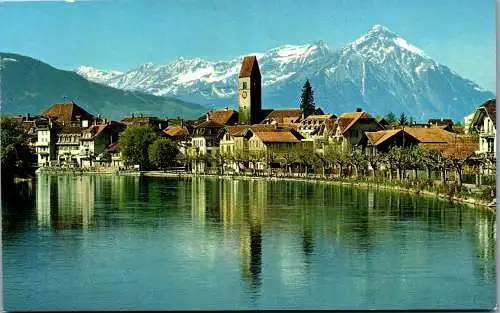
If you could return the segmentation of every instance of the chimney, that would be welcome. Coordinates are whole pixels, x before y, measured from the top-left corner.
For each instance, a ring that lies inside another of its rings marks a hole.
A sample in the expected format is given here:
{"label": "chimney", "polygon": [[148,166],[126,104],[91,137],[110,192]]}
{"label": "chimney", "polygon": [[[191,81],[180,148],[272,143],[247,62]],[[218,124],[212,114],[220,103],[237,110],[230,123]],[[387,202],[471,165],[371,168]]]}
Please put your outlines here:
{"label": "chimney", "polygon": [[161,121],[158,125],[160,130],[162,129],[162,126]]}
{"label": "chimney", "polygon": [[207,113],[206,116],[206,121],[209,121],[210,119],[209,113]]}
{"label": "chimney", "polygon": [[181,121],[181,127],[182,129],[184,124],[183,123],[183,119],[179,120]]}
{"label": "chimney", "polygon": [[362,112],[363,111],[362,108],[358,108],[360,107],[356,108],[356,112]]}

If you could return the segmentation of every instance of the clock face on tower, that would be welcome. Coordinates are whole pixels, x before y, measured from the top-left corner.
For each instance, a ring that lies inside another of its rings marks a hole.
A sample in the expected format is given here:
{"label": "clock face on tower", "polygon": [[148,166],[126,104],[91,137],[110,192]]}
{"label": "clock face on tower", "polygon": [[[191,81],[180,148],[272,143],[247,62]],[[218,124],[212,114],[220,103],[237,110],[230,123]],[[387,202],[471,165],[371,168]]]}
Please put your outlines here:
{"label": "clock face on tower", "polygon": [[246,91],[242,91],[242,93],[241,94],[244,99],[247,97],[247,92]]}

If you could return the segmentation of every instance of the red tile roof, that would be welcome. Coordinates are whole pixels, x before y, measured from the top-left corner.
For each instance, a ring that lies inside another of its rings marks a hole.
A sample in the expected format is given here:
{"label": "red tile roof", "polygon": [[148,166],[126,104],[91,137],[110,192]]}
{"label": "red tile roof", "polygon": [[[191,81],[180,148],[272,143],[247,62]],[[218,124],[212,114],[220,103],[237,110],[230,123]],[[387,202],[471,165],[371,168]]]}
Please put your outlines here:
{"label": "red tile roof", "polygon": [[218,110],[209,112],[209,119],[210,119],[217,123],[222,124],[228,124],[229,121],[230,123],[231,118],[236,119],[238,113],[235,111],[231,109],[224,109],[222,110]]}
{"label": "red tile roof", "polygon": [[166,128],[163,132],[169,137],[185,138],[189,136],[189,131],[187,127],[185,126],[176,125],[174,126],[170,126]]}
{"label": "red tile roof", "polygon": [[224,126],[225,125],[216,122],[212,120],[209,120],[195,126],[197,128],[223,128]]}
{"label": "red tile roof", "polygon": [[273,110],[266,116],[264,120],[269,121],[275,121],[278,123],[287,123],[285,124],[295,123],[299,122],[300,119],[302,114],[302,110],[300,109],[276,109],[274,110]]}
{"label": "red tile roof", "polygon": [[468,140],[459,141],[456,143],[434,144],[424,144],[423,146],[428,148],[432,150],[436,150],[441,152],[445,157],[451,157],[459,159],[464,160],[474,155],[479,148],[479,144]]}
{"label": "red tile roof", "polygon": [[300,142],[300,141],[292,132],[288,131],[254,131],[254,134],[259,138],[265,143],[296,143]]}
{"label": "red tile roof", "polygon": [[68,126],[63,126],[61,129],[60,134],[81,134],[85,128],[76,126],[71,125],[66,125]]}
{"label": "red tile roof", "polygon": [[72,102],[70,103],[61,103],[55,104],[50,107],[46,111],[41,113],[40,115],[46,118],[52,118],[56,119],[59,123],[68,123],[72,121],[76,121],[79,115],[81,120],[93,120],[94,116],[89,113],[85,110],[76,104]]}
{"label": "red tile roof", "polygon": [[338,126],[340,127],[340,131],[343,133],[347,132],[355,123],[361,119],[372,119],[376,121],[372,116],[365,112],[347,112],[342,114],[338,120]]}
{"label": "red tile roof", "polygon": [[102,124],[98,125],[93,125],[83,131],[83,133],[90,133],[91,135],[91,137],[87,138],[81,138],[81,140],[85,141],[89,141],[94,139],[101,134],[108,125],[105,125]]}
{"label": "red tile roof", "polygon": [[457,135],[455,134],[440,128],[435,128],[413,127],[405,127],[404,130],[415,138],[422,143],[445,143],[454,142],[454,140]]}
{"label": "red tile roof", "polygon": [[[250,77],[252,73],[254,70],[258,70],[258,64],[256,56],[251,55],[253,56],[245,56],[243,60],[239,76],[239,78],[248,77]],[[256,67],[255,69],[253,68]]]}
{"label": "red tile roof", "polygon": [[368,138],[373,145],[377,146],[401,132],[404,132],[405,136],[413,137],[417,140],[419,139],[415,138],[415,137],[402,129],[394,129],[390,130],[385,130],[373,132],[367,132],[365,133]]}

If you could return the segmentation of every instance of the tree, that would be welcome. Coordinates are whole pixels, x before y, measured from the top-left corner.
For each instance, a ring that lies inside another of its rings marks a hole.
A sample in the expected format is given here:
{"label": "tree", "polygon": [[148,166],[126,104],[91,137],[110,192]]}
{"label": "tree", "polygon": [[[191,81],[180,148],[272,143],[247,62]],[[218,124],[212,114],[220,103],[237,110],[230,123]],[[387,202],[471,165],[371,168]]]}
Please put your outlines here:
{"label": "tree", "polygon": [[20,125],[11,119],[6,117],[0,118],[1,140],[0,160],[1,164],[2,178],[11,178],[15,175],[21,175],[25,174],[33,159],[28,143],[28,136]]}
{"label": "tree", "polygon": [[304,116],[305,117],[306,117],[314,113],[315,109],[315,106],[312,88],[308,79],[306,81],[302,89],[301,102],[300,108],[303,110]]}
{"label": "tree", "polygon": [[142,125],[138,126],[132,126],[126,129],[120,136],[119,140],[120,144],[120,148],[125,165],[139,165],[141,170],[144,169],[149,168],[150,164],[149,153],[149,146],[157,139],[157,135],[152,127],[148,125]]}
{"label": "tree", "polygon": [[263,160],[266,164],[269,177],[272,173],[272,169],[271,164],[277,161],[277,154],[274,152],[266,151],[263,156]]}
{"label": "tree", "polygon": [[368,164],[372,169],[372,179],[375,179],[377,168],[378,170],[379,165],[383,160],[382,156],[380,153],[373,151],[375,152],[369,153],[365,153],[364,158]]}
{"label": "tree", "polygon": [[213,158],[219,171],[220,175],[224,175],[224,166],[229,158],[230,157],[223,152],[217,151],[214,153]]}
{"label": "tree", "polygon": [[164,138],[159,138],[152,143],[149,147],[149,159],[152,165],[158,168],[162,169],[176,164],[179,154],[179,150],[176,144],[172,141],[168,139]]}
{"label": "tree", "polygon": [[400,180],[404,177],[404,170],[408,167],[410,159],[410,152],[408,148],[392,147],[387,154],[387,161],[389,164],[390,169],[395,168],[397,171],[397,175]]}
{"label": "tree", "polygon": [[396,123],[397,121],[396,115],[392,112],[389,112],[384,118],[388,123],[392,125]]}
{"label": "tree", "polygon": [[361,170],[366,164],[367,163],[365,158],[363,155],[361,150],[357,148],[354,148],[350,153],[348,158],[349,164],[350,164],[354,167],[355,171],[355,179],[359,177],[360,168]]}
{"label": "tree", "polygon": [[398,124],[401,125],[408,125],[408,120],[405,114],[403,113],[402,112],[399,118]]}
{"label": "tree", "polygon": [[280,151],[278,158],[281,164],[281,165],[285,167],[285,172],[288,172],[286,173],[291,174],[291,164],[294,162],[295,158],[295,154],[290,151]]}
{"label": "tree", "polygon": [[294,158],[298,163],[304,167],[304,173],[307,177],[308,171],[308,167],[313,164],[313,160],[314,154],[312,151],[312,147],[310,148],[307,147],[301,144],[295,146],[292,150],[292,152],[294,156]]}

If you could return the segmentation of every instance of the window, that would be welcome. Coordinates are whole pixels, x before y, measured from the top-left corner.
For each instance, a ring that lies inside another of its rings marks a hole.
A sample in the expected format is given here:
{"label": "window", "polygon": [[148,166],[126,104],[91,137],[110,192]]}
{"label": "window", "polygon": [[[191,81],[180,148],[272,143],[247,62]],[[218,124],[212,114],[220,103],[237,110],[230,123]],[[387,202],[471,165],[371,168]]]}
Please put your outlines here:
{"label": "window", "polygon": [[243,90],[247,89],[247,82],[242,82],[242,88]]}

